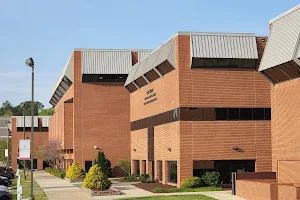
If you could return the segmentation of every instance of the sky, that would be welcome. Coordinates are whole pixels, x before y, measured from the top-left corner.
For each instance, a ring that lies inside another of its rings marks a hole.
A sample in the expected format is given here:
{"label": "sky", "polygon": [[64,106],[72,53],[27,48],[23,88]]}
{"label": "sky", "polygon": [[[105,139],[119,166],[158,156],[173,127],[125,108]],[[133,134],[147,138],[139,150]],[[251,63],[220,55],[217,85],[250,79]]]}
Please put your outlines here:
{"label": "sky", "polygon": [[21,101],[31,100],[31,69],[24,64],[27,58],[32,57],[35,61],[35,100],[42,102],[46,109],[50,107],[49,100],[59,76],[71,53],[74,48],[143,49],[154,49],[178,31],[215,32],[254,33],[259,36],[268,36],[269,32],[268,27],[269,20],[297,5],[300,1],[294,0],[184,0],[51,0],[46,1],[36,0],[0,0],[0,103],[8,99],[14,105],[18,105]]}

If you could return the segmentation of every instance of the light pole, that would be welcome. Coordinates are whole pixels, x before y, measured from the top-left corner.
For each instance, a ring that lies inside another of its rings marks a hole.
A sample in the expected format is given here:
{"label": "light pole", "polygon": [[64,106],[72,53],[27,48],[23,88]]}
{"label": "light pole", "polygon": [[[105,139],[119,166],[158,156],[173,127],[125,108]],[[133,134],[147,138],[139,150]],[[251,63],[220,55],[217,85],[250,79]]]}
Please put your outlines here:
{"label": "light pole", "polygon": [[6,121],[7,127],[8,128],[7,133],[7,162],[6,167],[9,168],[9,127],[10,121]]}
{"label": "light pole", "polygon": [[33,190],[33,153],[34,135],[34,122],[33,118],[34,112],[34,60],[31,58],[30,58],[26,60],[25,63],[27,66],[32,68],[32,93],[31,110],[31,142],[30,146],[31,160],[31,184],[30,199],[32,200],[34,199]]}
{"label": "light pole", "polygon": [[[25,141],[25,103],[22,104],[23,114],[23,138]],[[23,161],[24,175],[24,180],[26,180],[26,173],[25,169],[26,165],[26,161],[24,159]]]}

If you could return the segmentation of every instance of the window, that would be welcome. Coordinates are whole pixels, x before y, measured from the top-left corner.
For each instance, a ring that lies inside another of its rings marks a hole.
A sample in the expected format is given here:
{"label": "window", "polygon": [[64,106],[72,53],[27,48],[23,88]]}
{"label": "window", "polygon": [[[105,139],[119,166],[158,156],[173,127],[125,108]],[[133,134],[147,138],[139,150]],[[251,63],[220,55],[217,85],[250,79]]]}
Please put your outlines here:
{"label": "window", "polygon": [[157,177],[159,181],[162,181],[162,170],[163,166],[162,165],[162,161],[157,161],[158,171],[157,169],[158,173],[158,177]]}
{"label": "window", "polygon": [[228,108],[228,120],[239,120],[240,119],[239,112],[239,108]]}
{"label": "window", "polygon": [[253,120],[264,120],[264,108],[253,108]]}
{"label": "window", "polygon": [[227,120],[227,108],[216,108],[215,110],[215,114],[216,118],[214,119],[219,120]]}
{"label": "window", "polygon": [[240,119],[243,120],[252,120],[253,116],[252,118],[252,108],[241,108],[240,111]]}
{"label": "window", "polygon": [[92,165],[92,161],[85,161],[85,171],[88,172],[90,168],[91,168],[93,164]]}
{"label": "window", "polygon": [[138,176],[140,175],[140,161],[139,160],[135,160],[133,161],[134,165],[134,169],[133,173]]}
{"label": "window", "polygon": [[168,161],[168,165],[169,177],[169,182],[172,183],[177,183],[177,161]]}
{"label": "window", "polygon": [[265,108],[265,120],[271,120],[271,108]]}

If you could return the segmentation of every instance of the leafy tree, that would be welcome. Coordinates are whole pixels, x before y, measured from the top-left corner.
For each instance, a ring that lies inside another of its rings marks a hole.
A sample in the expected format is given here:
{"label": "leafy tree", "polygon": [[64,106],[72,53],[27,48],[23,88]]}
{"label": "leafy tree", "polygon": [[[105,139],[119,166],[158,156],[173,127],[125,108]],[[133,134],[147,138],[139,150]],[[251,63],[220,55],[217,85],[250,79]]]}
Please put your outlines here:
{"label": "leafy tree", "polygon": [[61,148],[60,141],[56,140],[49,140],[48,142],[42,145],[38,146],[36,150],[35,151],[38,157],[42,160],[48,163],[48,165],[52,168],[56,167],[55,166],[55,160],[59,160],[60,158]]}
{"label": "leafy tree", "polygon": [[50,109],[43,109],[39,112],[39,116],[52,116],[54,113],[54,109],[52,108],[48,108]]}
{"label": "leafy tree", "polygon": [[96,161],[96,165],[97,163],[101,168],[104,174],[105,173],[108,177],[112,177],[112,174],[111,163],[107,158],[106,160],[105,155],[103,151],[99,152],[98,151],[98,156]]}
{"label": "leafy tree", "polygon": [[129,176],[131,172],[131,161],[129,160],[123,159],[125,160],[120,160],[118,161],[118,165],[122,170],[125,174],[127,176]]}
{"label": "leafy tree", "polygon": [[14,114],[11,110],[7,110],[3,115],[4,116],[14,116]]}
{"label": "leafy tree", "polygon": [[[10,102],[6,100],[6,101],[2,103],[2,105],[0,109],[0,115],[3,116],[4,116],[5,113],[11,111],[13,111],[13,107],[11,103]],[[7,114],[6,116],[8,116]]]}
{"label": "leafy tree", "polygon": [[83,184],[83,187],[92,189],[96,189],[103,190],[107,189],[111,186],[111,182],[109,181],[108,176],[104,173],[102,168],[97,164],[93,166],[92,166],[89,171],[86,175],[86,179],[85,177]]}

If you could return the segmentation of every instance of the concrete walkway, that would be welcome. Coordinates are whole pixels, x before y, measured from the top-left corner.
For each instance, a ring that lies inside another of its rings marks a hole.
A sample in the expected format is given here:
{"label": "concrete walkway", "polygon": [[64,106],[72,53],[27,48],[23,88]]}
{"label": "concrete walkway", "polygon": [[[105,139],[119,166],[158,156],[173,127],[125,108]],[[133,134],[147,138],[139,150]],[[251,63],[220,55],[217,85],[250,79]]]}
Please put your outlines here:
{"label": "concrete walkway", "polygon": [[81,190],[81,189],[66,181],[58,178],[50,174],[43,171],[35,171],[34,174],[34,180],[39,184],[46,194],[49,200],[68,200],[66,199],[75,200],[91,200],[94,198],[92,198],[86,193]]}
{"label": "concrete walkway", "polygon": [[101,200],[110,200],[127,198],[134,197],[157,196],[162,195],[166,196],[173,195],[182,195],[201,194],[212,197],[216,199],[223,200],[244,200],[236,196],[231,195],[231,191],[202,192],[173,193],[155,194],[144,190],[134,186],[133,183],[124,182],[120,182],[113,180],[111,180],[114,187],[120,190],[123,194],[121,195],[109,196],[91,197],[81,189],[82,183],[70,183],[64,180],[57,178],[50,174],[43,171],[34,171],[34,177],[35,181],[39,184],[46,194],[49,200],[63,200],[67,199],[74,200],[94,200],[92,199]]}

